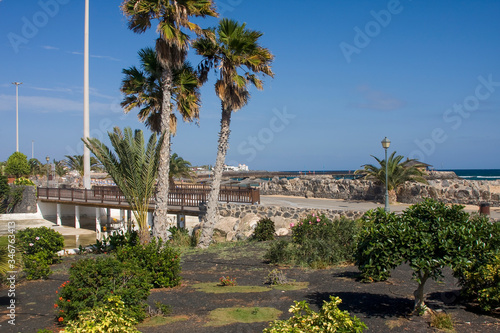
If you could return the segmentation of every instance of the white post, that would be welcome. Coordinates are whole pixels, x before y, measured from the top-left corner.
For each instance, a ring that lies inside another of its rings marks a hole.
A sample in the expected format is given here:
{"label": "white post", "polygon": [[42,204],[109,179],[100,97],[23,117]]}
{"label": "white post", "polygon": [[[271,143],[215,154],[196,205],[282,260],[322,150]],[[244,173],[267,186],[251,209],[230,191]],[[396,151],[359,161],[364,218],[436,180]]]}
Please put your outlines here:
{"label": "white post", "polygon": [[126,231],[126,227],[125,214],[125,210],[121,209],[120,210],[120,229],[124,234]]}
{"label": "white post", "polygon": [[56,218],[56,223],[58,226],[62,226],[61,213],[62,215],[61,210],[61,204],[58,203],[57,206],[56,211],[57,209]]}
{"label": "white post", "polygon": [[75,206],[75,228],[78,229],[80,228],[80,208],[79,206]]}
{"label": "white post", "polygon": [[16,152],[19,152],[19,142],[18,125],[18,88],[21,83],[22,85],[22,82],[13,82],[12,84],[16,85]]}
{"label": "white post", "polygon": [[[85,139],[89,138],[89,72],[89,0],[85,0],[85,21],[84,44],[84,110],[84,126],[83,135]],[[84,175],[83,184],[84,188],[89,189],[91,188],[90,171],[90,152],[88,148],[84,144]]]}
{"label": "white post", "polygon": [[101,221],[100,214],[101,210],[98,206],[96,209],[96,238],[99,240],[101,240]]}

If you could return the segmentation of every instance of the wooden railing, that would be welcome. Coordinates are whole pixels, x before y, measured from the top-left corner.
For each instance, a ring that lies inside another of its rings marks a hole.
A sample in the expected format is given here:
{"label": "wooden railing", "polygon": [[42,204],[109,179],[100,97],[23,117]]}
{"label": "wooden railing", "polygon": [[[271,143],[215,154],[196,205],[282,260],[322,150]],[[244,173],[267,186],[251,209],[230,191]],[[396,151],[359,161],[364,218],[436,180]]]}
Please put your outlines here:
{"label": "wooden railing", "polygon": [[[47,188],[39,187],[37,193],[39,199],[63,201],[73,202],[94,203],[104,204],[109,203],[121,205],[127,203],[125,197],[117,187],[109,186],[96,186],[91,189],[76,189],[54,188]],[[207,202],[208,196],[211,188],[207,185],[189,185],[184,184],[177,185],[169,190],[168,206],[193,207],[197,207],[203,202]],[[258,189],[247,187],[241,187],[221,186],[219,197],[219,202],[249,204],[260,203],[260,193]],[[155,204],[153,199],[150,204]]]}

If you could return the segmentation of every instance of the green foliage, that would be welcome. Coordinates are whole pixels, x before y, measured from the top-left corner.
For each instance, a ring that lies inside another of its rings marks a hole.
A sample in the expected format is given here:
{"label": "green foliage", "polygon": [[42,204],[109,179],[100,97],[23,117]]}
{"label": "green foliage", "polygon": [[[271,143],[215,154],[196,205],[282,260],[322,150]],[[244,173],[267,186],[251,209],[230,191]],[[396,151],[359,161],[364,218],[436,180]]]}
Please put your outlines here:
{"label": "green foliage", "polygon": [[193,245],[193,240],[189,233],[188,229],[185,228],[171,227],[167,230],[171,233],[169,241],[171,246],[178,247],[189,247]]}
{"label": "green foliage", "polygon": [[14,185],[31,186],[35,186],[35,183],[29,179],[24,177],[22,177],[15,179],[14,184]]}
{"label": "green foliage", "polygon": [[131,207],[141,232],[140,234],[141,242],[145,243],[149,241],[149,234],[147,217],[150,201],[153,195],[157,178],[160,152],[164,136],[162,134],[158,140],[155,133],[151,135],[146,145],[142,130],[136,130],[133,132],[131,128],[127,127],[122,132],[119,128],[115,127],[113,132],[108,133],[109,138],[114,149],[114,152],[96,138],[83,139],[84,143],[102,164],[124,195]]}
{"label": "green foliage", "polygon": [[273,286],[278,285],[285,285],[289,283],[289,282],[283,271],[276,269],[272,269],[268,274],[264,282],[264,284],[268,284]]}
{"label": "green foliage", "polygon": [[462,294],[467,298],[478,302],[480,308],[485,311],[490,311],[499,307],[500,307],[500,254],[498,254],[485,261],[480,261],[476,260],[472,262],[464,269],[460,270],[459,279],[460,283],[462,286]]}
{"label": "green foliage", "polygon": [[337,305],[343,301],[338,297],[330,296],[330,302],[325,301],[322,307],[318,313],[311,310],[308,304],[304,301],[299,302],[295,301],[295,305],[291,307],[289,311],[294,315],[287,320],[278,320],[271,323],[269,328],[264,329],[263,333],[323,332],[343,332],[345,333],[350,332],[354,333],[363,332],[367,327],[362,321],[355,316],[351,316],[349,312],[340,310]]}
{"label": "green foliage", "polygon": [[22,176],[26,176],[30,174],[30,167],[28,163],[27,156],[20,152],[15,152],[8,158],[6,167],[5,172],[7,175],[11,175],[17,178]]}
{"label": "green foliage", "polygon": [[423,286],[428,278],[436,280],[442,277],[442,269],[446,266],[456,268],[465,267],[478,251],[489,248],[493,235],[487,219],[483,217],[472,217],[463,210],[463,206],[455,205],[447,205],[431,199],[427,199],[421,203],[411,206],[398,216],[392,213],[387,213],[380,209],[368,212],[365,216],[365,223],[359,237],[356,259],[363,276],[367,280],[384,280],[390,275],[390,271],[406,261],[413,270],[413,277],[417,282],[419,286],[415,293],[416,299],[416,309],[423,307]]}
{"label": "green foliage", "polygon": [[92,308],[91,310],[82,312],[78,319],[69,321],[64,332],[67,333],[82,333],[86,332],[105,333],[111,332],[120,333],[131,333],[140,332],[134,327],[138,322],[136,319],[130,316],[124,303],[119,296],[110,296],[98,307]]}
{"label": "green foliage", "polygon": [[344,218],[334,221],[327,219],[324,215],[320,216],[314,214],[308,216],[302,221],[296,225],[292,225],[292,238],[291,242],[282,240],[272,243],[269,249],[265,255],[265,259],[273,263],[306,265],[313,268],[322,268],[333,265],[352,260],[355,248],[355,240],[358,230],[358,222]]}
{"label": "green foliage", "polygon": [[[419,168],[423,166],[414,159],[407,159],[402,162],[404,157],[400,155],[395,156],[396,152],[394,151],[387,160],[387,168],[388,190],[394,190],[407,181],[412,181],[424,183],[428,183],[423,177],[424,173]],[[364,165],[364,169],[356,170],[354,174],[366,174],[368,179],[373,179],[382,184],[386,184],[386,163],[385,159],[379,159],[375,156],[371,156],[376,159],[380,167],[375,166],[370,164]]]}
{"label": "green foliage", "polygon": [[431,327],[435,327],[441,330],[454,330],[454,324],[452,316],[448,314],[444,313],[432,313],[431,316],[431,324],[430,322]]}
{"label": "green foliage", "polygon": [[219,280],[219,286],[235,286],[237,285],[236,278],[234,277],[226,276],[222,276]]}
{"label": "green foliage", "polygon": [[58,320],[63,323],[77,319],[81,313],[103,306],[110,296],[119,296],[124,303],[125,308],[123,313],[137,321],[143,320],[146,315],[145,310],[146,306],[145,302],[152,286],[149,282],[148,274],[133,261],[123,262],[111,256],[105,256],[94,259],[90,258],[80,260],[70,267],[69,281],[64,282],[56,292],[58,298],[55,306]]}
{"label": "green foliage", "polygon": [[47,279],[51,273],[50,266],[58,261],[57,252],[63,249],[64,245],[64,239],[62,235],[52,229],[45,227],[40,227],[36,228],[28,228],[19,231],[16,235],[18,246],[22,253],[24,269],[27,280],[42,279]]}
{"label": "green foliage", "polygon": [[191,170],[191,164],[189,161],[185,160],[176,153],[172,153],[169,164],[169,180],[173,186],[174,184],[174,178],[180,178],[185,177],[190,179],[193,177],[193,173]]}
{"label": "green foliage", "polygon": [[252,238],[253,240],[262,241],[274,240],[275,238],[275,225],[273,221],[271,219],[267,218],[261,218],[263,219],[259,220],[253,234]]}
{"label": "green foliage", "polygon": [[1,175],[0,176],[0,214],[4,214],[7,210],[8,203],[7,202],[11,190],[9,185],[8,184],[8,180],[7,176]]}
{"label": "green foliage", "polygon": [[180,253],[176,250],[166,244],[160,239],[154,238],[149,244],[140,244],[133,246],[127,246],[119,249],[116,253],[118,260],[125,262],[133,262],[144,270],[149,281],[155,288],[172,287],[179,285],[181,279],[180,274],[181,269],[180,264]]}

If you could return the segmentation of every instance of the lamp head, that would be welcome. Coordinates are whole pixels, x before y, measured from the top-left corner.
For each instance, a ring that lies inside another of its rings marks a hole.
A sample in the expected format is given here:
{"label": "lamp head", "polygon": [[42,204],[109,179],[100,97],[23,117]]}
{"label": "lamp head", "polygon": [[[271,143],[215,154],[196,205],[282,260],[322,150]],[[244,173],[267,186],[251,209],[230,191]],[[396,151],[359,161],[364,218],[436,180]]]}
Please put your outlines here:
{"label": "lamp head", "polygon": [[381,143],[384,149],[388,149],[390,145],[391,141],[386,137],[381,141]]}

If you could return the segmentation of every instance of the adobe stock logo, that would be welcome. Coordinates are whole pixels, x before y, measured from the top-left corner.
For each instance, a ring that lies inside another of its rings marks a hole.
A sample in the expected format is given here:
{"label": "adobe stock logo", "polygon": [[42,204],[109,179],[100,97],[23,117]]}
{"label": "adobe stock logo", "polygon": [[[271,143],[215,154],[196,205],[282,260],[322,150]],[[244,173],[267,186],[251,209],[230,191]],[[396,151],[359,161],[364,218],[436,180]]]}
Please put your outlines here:
{"label": "adobe stock logo", "polygon": [[[500,87],[500,81],[494,82],[491,74],[486,78],[481,75],[477,79],[479,82],[474,91],[474,93],[464,98],[463,102],[459,104],[455,103],[452,107],[445,110],[442,117],[445,123],[450,124],[452,130],[457,130],[461,127],[463,120],[469,118],[473,112],[478,110],[481,101],[484,101],[490,98],[495,91],[495,87]],[[421,140],[417,139],[414,142],[418,148],[410,153],[409,158],[419,160],[420,162],[424,162],[426,156],[430,156],[435,152],[437,144],[442,144],[448,139],[448,135],[446,134],[446,130],[440,127],[436,127],[431,132],[430,137]]]}
{"label": "adobe stock logo", "polygon": [[364,25],[364,30],[357,26],[353,28],[355,34],[352,45],[346,42],[341,42],[339,45],[341,51],[347,63],[351,63],[353,54],[360,54],[362,49],[366,48],[371,43],[372,39],[376,37],[381,33],[382,29],[387,27],[391,22],[393,16],[401,13],[404,9],[399,0],[390,0],[387,4],[387,9],[383,9],[377,12],[373,10],[369,14],[375,19],[368,22]]}
{"label": "adobe stock logo", "polygon": [[19,46],[26,44],[38,34],[40,29],[46,26],[51,18],[55,17],[59,13],[60,5],[68,4],[70,0],[45,0],[47,1],[39,0],[38,5],[41,9],[32,15],[31,19],[25,16],[21,17],[22,25],[20,33],[8,32],[7,37],[15,53],[19,53]]}
{"label": "adobe stock logo", "polygon": [[268,127],[261,128],[256,135],[251,135],[245,140],[239,144],[237,150],[239,154],[246,156],[246,162],[250,162],[254,160],[257,155],[258,151],[263,151],[274,139],[276,134],[282,132],[296,116],[287,112],[286,106],[282,111],[277,109],[273,109],[274,116],[270,119]]}

